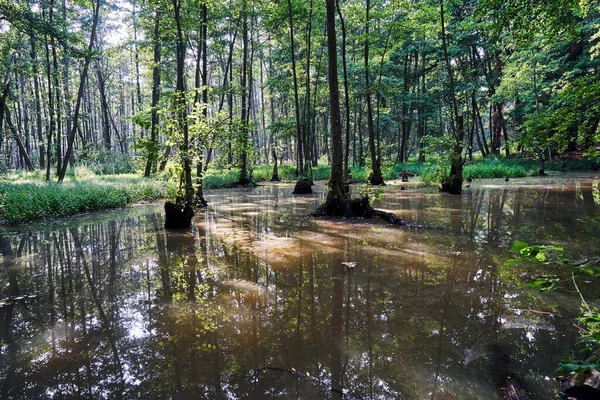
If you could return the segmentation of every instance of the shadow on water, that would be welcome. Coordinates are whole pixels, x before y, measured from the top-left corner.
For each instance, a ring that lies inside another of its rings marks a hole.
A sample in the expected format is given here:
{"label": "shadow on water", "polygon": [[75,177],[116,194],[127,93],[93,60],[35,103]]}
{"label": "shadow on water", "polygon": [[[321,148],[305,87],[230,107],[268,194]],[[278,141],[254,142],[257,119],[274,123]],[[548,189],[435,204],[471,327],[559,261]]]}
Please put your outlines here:
{"label": "shadow on water", "polygon": [[[75,218],[60,223],[0,233],[0,398],[110,398],[392,399],[498,398],[509,375],[536,398],[559,398],[551,373],[560,359],[568,357],[579,336],[568,320],[517,310],[530,309],[553,311],[573,319],[579,312],[579,300],[569,289],[543,295],[521,289],[529,276],[549,272],[536,267],[505,267],[506,251],[515,240],[562,245],[578,256],[600,254],[595,233],[600,226],[598,179],[585,177],[545,180],[522,179],[503,186],[495,181],[476,182],[461,196],[448,196],[409,187],[389,186],[379,207],[394,212],[406,220],[434,228],[398,228],[361,221],[315,220],[306,217],[323,199],[326,187],[317,184],[314,196],[293,196],[291,184],[267,185],[250,190],[216,192],[207,197],[212,207],[198,214],[190,231],[164,231],[161,207],[151,205]],[[580,284],[589,299],[596,299],[600,283],[591,278]]]}

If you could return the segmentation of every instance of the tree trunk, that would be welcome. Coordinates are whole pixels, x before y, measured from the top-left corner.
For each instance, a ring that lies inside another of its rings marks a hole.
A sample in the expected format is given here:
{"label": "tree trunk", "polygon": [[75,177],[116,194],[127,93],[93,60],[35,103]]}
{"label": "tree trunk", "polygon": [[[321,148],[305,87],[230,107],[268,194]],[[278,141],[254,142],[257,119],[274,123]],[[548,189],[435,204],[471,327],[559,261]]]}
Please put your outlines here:
{"label": "tree trunk", "polygon": [[241,98],[241,119],[240,156],[240,167],[239,184],[244,185],[248,185],[250,181],[248,174],[247,156],[248,138],[248,127],[247,125],[249,112],[249,108],[247,103],[248,95],[247,79],[248,71],[248,34],[247,11],[247,1],[243,0],[242,19],[242,40],[243,52],[241,76],[241,89],[242,93]]}
{"label": "tree trunk", "polygon": [[39,72],[38,69],[37,52],[35,46],[35,39],[30,35],[30,47],[31,45],[30,57],[32,61],[32,68],[34,88],[34,92],[36,119],[36,129],[38,142],[39,156],[39,165],[42,170],[45,166],[45,150],[42,125],[42,116],[40,92]]}
{"label": "tree trunk", "polygon": [[161,48],[160,32],[161,12],[157,7],[154,19],[153,46],[152,90],[151,111],[151,128],[150,135],[151,145],[148,151],[148,158],[146,165],[144,176],[149,177],[152,172],[156,172],[158,155],[158,145],[159,117],[157,108],[160,97],[160,85],[161,81],[160,76]]}
{"label": "tree trunk", "polygon": [[28,153],[20,138],[17,130],[12,122],[10,113],[8,107],[4,107],[4,111],[6,118],[6,123],[11,131],[16,142],[20,153],[29,171],[34,171],[35,169],[32,163]]}
{"label": "tree trunk", "polygon": [[295,55],[294,36],[293,18],[291,0],[287,0],[288,6],[288,12],[290,31],[290,39],[293,81],[296,125],[297,147],[296,146],[297,159],[297,173],[300,177],[304,176],[304,155],[303,151],[304,147],[300,116],[300,111],[298,95],[298,91],[297,76]]}
{"label": "tree trunk", "polygon": [[104,142],[104,146],[107,153],[111,153],[112,149],[111,136],[110,122],[107,98],[106,95],[106,88],[104,76],[102,72],[102,68],[101,64],[99,60],[97,60],[95,66],[98,86],[99,92],[99,96],[102,119],[102,129]]}
{"label": "tree trunk", "polygon": [[[206,124],[208,117],[208,71],[207,54],[208,48],[207,43],[208,13],[207,2],[203,2],[201,7],[202,25],[201,31],[202,51],[202,98],[203,110],[202,112],[204,121]],[[203,164],[203,144],[201,141],[197,150],[200,158],[197,165],[197,172],[195,204],[201,207],[207,207],[208,204],[203,195],[203,177],[204,173]],[[210,160],[206,160],[207,167]]]}
{"label": "tree trunk", "polygon": [[452,135],[454,139],[453,151],[451,159],[451,167],[450,176],[445,179],[442,183],[442,190],[446,191],[452,194],[460,194],[462,190],[462,175],[464,163],[462,159],[463,142],[464,136],[463,117],[458,112],[458,106],[455,91],[453,72],[450,62],[447,47],[447,41],[444,18],[444,0],[440,0],[440,8],[442,39],[442,44],[446,67],[449,78],[449,90],[452,113],[452,127]]}
{"label": "tree trunk", "polygon": [[380,161],[377,155],[377,150],[375,146],[375,134],[374,129],[372,108],[370,79],[369,64],[369,44],[370,40],[369,35],[369,22],[370,0],[366,0],[366,18],[365,37],[366,35],[364,53],[365,77],[365,91],[367,110],[367,119],[370,151],[372,164],[371,163],[372,171],[369,180],[372,185],[383,185],[384,183],[381,171]]}
{"label": "tree trunk", "polygon": [[[86,57],[85,57],[83,69],[80,78],[80,82],[75,110],[72,122],[71,134],[68,139],[67,148],[65,155],[65,159],[69,159],[70,155],[73,150],[73,147],[76,129],[78,122],[83,95],[84,83],[86,79],[90,61],[91,61],[91,53],[94,45],[99,16],[100,4],[100,0],[96,0],[96,2],[91,2],[94,6],[93,23]],[[64,163],[60,172],[58,179],[59,183],[63,181],[66,173],[67,163]]]}
{"label": "tree trunk", "polygon": [[194,199],[194,189],[192,183],[191,158],[189,144],[189,133],[185,86],[185,67],[186,41],[183,35],[183,30],[181,22],[181,12],[182,0],[172,0],[175,13],[176,35],[176,78],[175,105],[177,116],[177,122],[179,131],[183,139],[180,145],[180,150],[182,158],[184,196],[183,200],[186,204],[191,205]]}
{"label": "tree trunk", "polygon": [[339,0],[336,0],[336,6],[342,32],[342,45],[341,49],[342,53],[342,60],[344,79],[344,91],[345,113],[345,142],[344,165],[344,180],[349,182],[349,156],[350,150],[349,146],[350,138],[350,106],[348,82],[346,51],[346,39],[347,37],[344,19],[339,4]]}
{"label": "tree trunk", "polygon": [[349,199],[344,187],[343,158],[343,146],[341,126],[341,122],[337,68],[337,44],[335,26],[335,0],[326,0],[327,20],[328,69],[329,91],[330,115],[330,125],[332,145],[332,157],[330,178],[328,184],[328,189],[327,202],[336,199],[342,200]]}

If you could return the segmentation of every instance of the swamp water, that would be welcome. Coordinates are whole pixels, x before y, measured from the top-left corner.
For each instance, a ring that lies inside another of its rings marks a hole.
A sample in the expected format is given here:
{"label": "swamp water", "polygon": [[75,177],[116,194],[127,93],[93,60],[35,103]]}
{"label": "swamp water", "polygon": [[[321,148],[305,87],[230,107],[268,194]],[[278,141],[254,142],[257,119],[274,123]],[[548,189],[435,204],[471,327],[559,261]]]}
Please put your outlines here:
{"label": "swamp water", "polygon": [[[316,184],[314,196],[292,196],[293,184],[271,184],[251,189],[222,191],[206,196],[211,208],[197,213],[191,231],[164,231],[162,204],[145,205],[62,220],[51,224],[22,226],[4,233],[0,243],[0,398],[283,399],[497,399],[508,375],[522,385],[536,399],[558,399],[558,388],[551,375],[560,360],[569,357],[579,336],[571,320],[579,315],[580,299],[568,282],[558,291],[542,294],[522,288],[532,274],[568,274],[545,266],[505,266],[513,241],[563,246],[576,257],[600,255],[600,209],[599,178],[581,174],[556,178],[477,181],[460,196],[449,196],[399,183],[386,187],[384,199],[376,205],[424,228],[388,226],[380,222],[322,220],[306,217],[324,200],[325,183]],[[579,287],[593,306],[598,298],[600,281],[580,277]],[[519,309],[553,311],[567,318],[560,318]]]}

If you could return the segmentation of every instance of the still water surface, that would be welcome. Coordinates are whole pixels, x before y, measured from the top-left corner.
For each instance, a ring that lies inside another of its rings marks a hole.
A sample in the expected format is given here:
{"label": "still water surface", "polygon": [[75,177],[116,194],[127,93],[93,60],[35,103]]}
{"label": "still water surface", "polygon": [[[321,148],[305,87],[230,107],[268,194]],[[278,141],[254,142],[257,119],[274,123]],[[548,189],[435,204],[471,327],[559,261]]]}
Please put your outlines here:
{"label": "still water surface", "polygon": [[[191,231],[165,231],[160,203],[72,218],[50,224],[20,227],[0,235],[0,393],[0,398],[281,399],[499,399],[508,375],[538,399],[559,398],[552,373],[559,361],[569,356],[579,335],[569,319],[579,314],[580,299],[569,285],[546,295],[522,289],[529,276],[545,273],[564,274],[529,266],[505,266],[513,241],[564,246],[572,255],[600,255],[600,197],[597,177],[582,174],[556,178],[477,182],[461,196],[449,196],[407,185],[402,191],[399,184],[386,187],[384,199],[376,205],[425,228],[391,227],[379,222],[322,220],[306,217],[324,200],[325,184],[317,184],[314,196],[292,196],[292,184],[270,184],[251,189],[220,191],[207,196],[211,208],[197,213]],[[600,282],[582,277],[579,285],[589,301],[598,299]],[[519,309],[552,311],[567,317],[560,318]]]}

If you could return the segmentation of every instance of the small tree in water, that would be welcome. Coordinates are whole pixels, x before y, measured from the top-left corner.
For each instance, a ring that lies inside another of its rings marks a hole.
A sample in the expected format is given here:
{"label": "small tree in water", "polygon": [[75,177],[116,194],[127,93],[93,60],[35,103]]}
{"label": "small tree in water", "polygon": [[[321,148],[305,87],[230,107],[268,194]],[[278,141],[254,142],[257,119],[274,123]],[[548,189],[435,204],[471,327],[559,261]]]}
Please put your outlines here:
{"label": "small tree in water", "polygon": [[367,195],[361,199],[351,199],[349,194],[345,189],[343,153],[343,147],[339,98],[339,91],[337,71],[337,48],[335,28],[335,0],[326,0],[327,18],[328,73],[329,82],[331,145],[331,172],[328,184],[328,192],[326,202],[316,210],[315,216],[341,217],[358,217],[369,218],[378,216],[393,224],[405,224],[402,220],[393,214],[375,210],[370,205]]}

